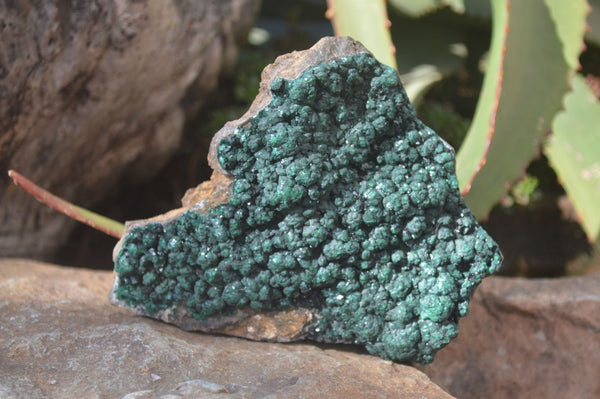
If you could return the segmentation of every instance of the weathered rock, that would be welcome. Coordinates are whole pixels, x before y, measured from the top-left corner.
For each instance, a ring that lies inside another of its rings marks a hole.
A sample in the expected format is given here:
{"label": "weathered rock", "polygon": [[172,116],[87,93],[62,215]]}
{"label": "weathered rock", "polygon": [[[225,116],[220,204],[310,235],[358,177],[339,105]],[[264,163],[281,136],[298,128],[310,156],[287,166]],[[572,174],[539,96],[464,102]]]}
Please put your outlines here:
{"label": "weathered rock", "polygon": [[66,218],[46,209],[10,184],[6,171],[13,167],[57,194],[85,206],[90,206],[112,190],[123,177],[135,181],[153,175],[178,145],[185,112],[180,104],[185,95],[185,108],[194,111],[215,87],[220,73],[232,67],[236,52],[236,45],[249,29],[258,10],[260,0],[115,1],[75,2],[59,1],[0,2],[0,163],[0,255],[43,255],[57,247],[68,235],[64,227],[73,225]]}
{"label": "weathered rock", "polygon": [[432,379],[458,398],[599,398],[600,392],[600,273],[587,276],[552,279],[515,279],[494,277],[484,280],[476,292],[472,301],[470,314],[461,320],[459,337],[438,353],[433,363],[422,368]]}
{"label": "weathered rock", "polygon": [[0,259],[0,398],[122,397],[131,398],[200,398],[216,396],[238,398],[295,398],[451,398],[422,373],[413,368],[384,361],[374,356],[303,344],[281,344],[253,342],[236,338],[190,333],[148,318],[136,317],[109,304],[107,296],[113,277],[110,272],[94,272],[81,269],[66,268],[24,260]]}

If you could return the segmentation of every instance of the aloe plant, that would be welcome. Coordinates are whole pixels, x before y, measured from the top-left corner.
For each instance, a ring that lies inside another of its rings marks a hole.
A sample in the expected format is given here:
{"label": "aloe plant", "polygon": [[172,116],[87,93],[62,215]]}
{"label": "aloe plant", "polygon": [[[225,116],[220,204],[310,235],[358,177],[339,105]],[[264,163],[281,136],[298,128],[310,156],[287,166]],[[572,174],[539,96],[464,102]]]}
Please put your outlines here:
{"label": "aloe plant", "polygon": [[[584,0],[574,0],[567,2],[561,0],[535,1],[524,1],[492,0],[492,9],[494,17],[494,34],[501,30],[502,41],[493,36],[489,68],[473,122],[464,144],[459,150],[457,158],[458,177],[467,203],[477,217],[484,218],[495,204],[503,197],[511,186],[523,176],[530,161],[539,154],[541,145],[551,130],[552,119],[562,106],[562,100],[569,88],[569,83],[575,71],[579,54],[583,44],[587,6]],[[470,168],[474,158],[469,146],[471,137],[487,136],[490,141],[488,153],[478,160],[481,168]],[[499,65],[491,65],[493,54],[503,52],[504,56],[494,59]],[[497,105],[483,112],[479,112],[489,101]],[[491,74],[495,75],[494,79],[487,79]],[[487,85],[492,82],[493,88]],[[500,13],[503,17],[497,18]]]}

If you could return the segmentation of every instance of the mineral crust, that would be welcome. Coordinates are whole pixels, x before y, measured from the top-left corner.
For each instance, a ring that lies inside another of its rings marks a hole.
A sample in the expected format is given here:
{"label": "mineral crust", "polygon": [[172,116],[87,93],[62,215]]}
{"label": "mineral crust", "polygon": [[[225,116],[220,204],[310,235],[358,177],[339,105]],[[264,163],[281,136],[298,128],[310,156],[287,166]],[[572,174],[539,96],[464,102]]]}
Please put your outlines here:
{"label": "mineral crust", "polygon": [[417,118],[395,70],[381,64],[361,46],[347,38],[327,38],[312,49],[282,59],[265,71],[261,94],[245,117],[227,125],[215,137],[210,158],[215,172],[212,180],[187,196],[185,208],[151,220],[132,223],[115,251],[116,280],[113,295],[114,302],[187,329],[224,333],[256,339],[287,341],[305,338],[321,342],[352,343],[364,346],[368,352],[390,360],[429,363],[437,351],[458,334],[458,319],[466,314],[473,291],[484,277],[498,270],[502,259],[498,247],[477,222],[461,198],[456,180],[454,150]]}

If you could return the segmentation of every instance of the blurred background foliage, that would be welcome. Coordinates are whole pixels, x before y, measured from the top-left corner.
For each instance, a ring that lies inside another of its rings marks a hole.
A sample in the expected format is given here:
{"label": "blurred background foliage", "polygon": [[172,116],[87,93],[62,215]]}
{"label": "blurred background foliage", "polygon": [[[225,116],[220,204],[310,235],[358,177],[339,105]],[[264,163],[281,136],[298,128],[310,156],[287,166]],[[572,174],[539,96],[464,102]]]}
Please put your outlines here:
{"label": "blurred background foliage", "polygon": [[[502,248],[505,258],[501,275],[547,277],[586,273],[600,269],[600,103],[600,0],[539,0],[519,1],[497,0],[264,0],[260,16],[240,54],[236,69],[230,77],[223,80],[211,104],[189,123],[182,147],[153,185],[132,188],[131,207],[124,206],[126,214],[112,214],[114,218],[123,220],[147,217],[174,208],[186,189],[208,178],[211,172],[205,161],[211,137],[225,122],[242,116],[257,93],[261,70],[281,54],[310,47],[321,37],[336,34],[351,36],[362,42],[383,62],[397,69],[420,118],[457,149],[457,174],[467,203]],[[140,206],[139,196],[153,198],[152,205]],[[105,211],[111,215],[109,198]]]}

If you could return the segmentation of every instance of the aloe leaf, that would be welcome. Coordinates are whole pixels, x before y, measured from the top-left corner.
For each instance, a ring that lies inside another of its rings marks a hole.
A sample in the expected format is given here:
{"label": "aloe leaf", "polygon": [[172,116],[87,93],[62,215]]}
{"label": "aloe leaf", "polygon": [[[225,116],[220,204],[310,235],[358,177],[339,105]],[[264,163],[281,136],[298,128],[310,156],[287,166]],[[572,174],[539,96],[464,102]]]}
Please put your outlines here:
{"label": "aloe leaf", "polygon": [[444,76],[443,72],[436,66],[424,64],[414,68],[409,72],[399,75],[402,81],[407,95],[413,104],[420,102],[423,96],[433,84],[441,80]]}
{"label": "aloe leaf", "polygon": [[397,70],[397,65],[395,55],[395,48],[392,42],[389,30],[390,24],[387,14],[387,10],[385,0],[327,0],[328,6],[327,17],[331,19],[336,36],[349,36],[363,44],[381,62]]}
{"label": "aloe leaf", "polygon": [[464,14],[467,15],[476,17],[487,20],[490,20],[492,16],[491,13],[491,6],[490,1],[474,0],[463,0]]}
{"label": "aloe leaf", "polygon": [[[553,117],[561,108],[562,100],[568,89],[582,47],[586,16],[589,9],[585,0],[538,0],[522,1],[492,0],[494,31],[490,53],[490,62],[478,108],[466,140],[457,157],[457,172],[463,193],[468,191],[465,200],[477,218],[484,218],[490,210],[506,193],[512,184],[522,176],[528,164],[539,152],[541,144],[550,130]],[[500,28],[505,30],[504,40],[497,39]],[[502,13],[507,16],[501,19],[495,14]],[[489,140],[489,149],[486,157],[485,148]]]}
{"label": "aloe leaf", "polygon": [[394,0],[388,0],[391,8],[413,18],[419,18],[438,11],[444,8],[449,7],[452,11],[456,13],[487,20],[491,19],[491,11],[489,2],[482,0]]}
{"label": "aloe leaf", "polygon": [[492,37],[486,72],[480,96],[471,126],[457,154],[457,176],[463,196],[470,190],[473,179],[486,162],[486,158],[494,131],[495,118],[499,103],[502,85],[505,49],[508,33],[509,20],[508,3],[503,0],[491,0],[493,10]]}
{"label": "aloe leaf", "polygon": [[463,13],[465,10],[464,0],[417,0],[419,1],[411,0],[390,0],[390,5],[406,15],[416,18],[448,6],[454,11],[458,13]]}
{"label": "aloe leaf", "polygon": [[464,0],[446,0],[446,2],[452,10],[458,13],[464,13],[465,11],[465,5]]}
{"label": "aloe leaf", "polygon": [[564,104],[565,110],[557,115],[552,124],[553,132],[545,147],[545,153],[554,169],[573,204],[590,242],[596,240],[600,237],[600,103],[588,86],[582,76],[576,75],[572,82],[573,90],[565,98]]}

